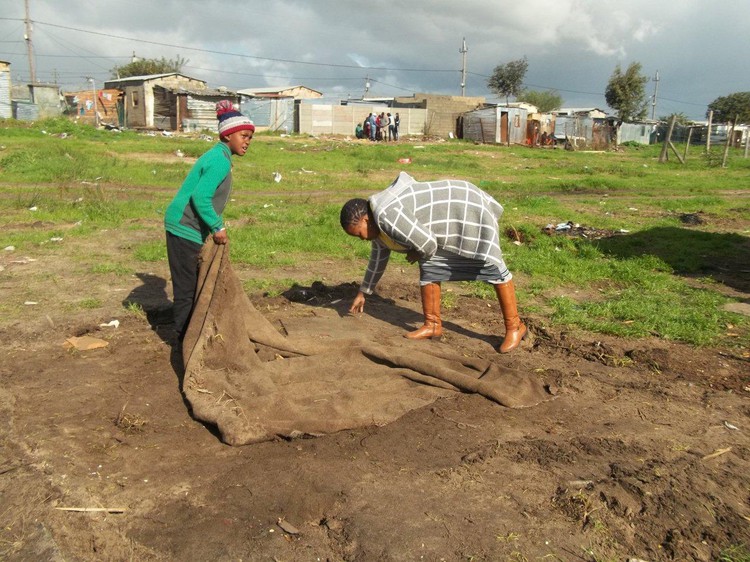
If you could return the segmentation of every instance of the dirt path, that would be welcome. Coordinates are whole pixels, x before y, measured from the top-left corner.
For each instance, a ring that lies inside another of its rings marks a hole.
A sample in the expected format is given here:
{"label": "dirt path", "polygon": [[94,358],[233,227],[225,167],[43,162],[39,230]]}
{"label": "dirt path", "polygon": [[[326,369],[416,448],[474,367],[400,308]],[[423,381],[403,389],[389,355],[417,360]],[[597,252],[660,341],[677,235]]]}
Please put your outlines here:
{"label": "dirt path", "polygon": [[[91,275],[86,261],[70,261],[89,244],[112,259],[127,259],[129,245],[106,234],[37,256],[38,261],[12,265],[6,256],[0,284],[7,307],[34,300],[41,304],[25,306],[23,320],[1,323],[0,402],[0,508],[0,557],[9,560],[605,560],[717,560],[722,549],[750,540],[750,367],[746,358],[654,340],[584,339],[546,330],[541,319],[529,319],[535,337],[511,356],[499,356],[492,351],[502,330],[496,305],[461,295],[445,315],[447,335],[442,342],[422,342],[489,358],[506,367],[533,370],[558,388],[558,398],[527,410],[508,410],[475,395],[457,395],[412,412],[389,425],[339,433],[321,438],[270,442],[235,449],[222,444],[213,430],[193,420],[179,390],[180,364],[171,349],[165,264],[152,265],[137,277]],[[347,273],[327,264],[326,282],[271,298],[253,294],[252,301],[266,317],[289,332],[312,330],[333,334],[355,331],[385,345],[419,320],[418,290],[407,272],[388,271],[378,299],[368,301],[369,314],[355,319],[341,314],[354,290]],[[107,340],[106,348],[83,352],[64,349],[65,338],[86,333]],[[82,287],[102,305],[90,310],[70,305],[80,300]],[[139,302],[146,314],[127,313],[123,301]],[[114,317],[120,320],[119,328],[100,327]],[[105,511],[77,512],[58,508],[93,508]],[[76,276],[56,275],[66,264]]]}

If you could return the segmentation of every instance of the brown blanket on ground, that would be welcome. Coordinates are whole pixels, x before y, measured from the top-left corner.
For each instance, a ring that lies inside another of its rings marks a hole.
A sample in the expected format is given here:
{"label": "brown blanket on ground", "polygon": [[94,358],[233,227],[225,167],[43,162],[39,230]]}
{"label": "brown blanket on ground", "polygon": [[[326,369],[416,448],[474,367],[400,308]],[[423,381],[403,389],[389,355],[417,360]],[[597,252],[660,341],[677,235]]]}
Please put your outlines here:
{"label": "brown blanket on ground", "polygon": [[203,248],[195,306],[183,344],[185,372],[183,390],[196,418],[216,425],[227,444],[240,445],[283,437],[324,434],[357,427],[387,424],[405,413],[458,391],[478,393],[504,406],[516,408],[531,406],[551,397],[537,376],[501,368],[488,360],[464,357],[444,351],[427,350],[417,342],[406,342],[404,347],[388,347],[357,340],[339,340],[322,344],[312,338],[288,338],[279,333],[251,304],[229,262],[228,246],[218,246],[209,240]]}

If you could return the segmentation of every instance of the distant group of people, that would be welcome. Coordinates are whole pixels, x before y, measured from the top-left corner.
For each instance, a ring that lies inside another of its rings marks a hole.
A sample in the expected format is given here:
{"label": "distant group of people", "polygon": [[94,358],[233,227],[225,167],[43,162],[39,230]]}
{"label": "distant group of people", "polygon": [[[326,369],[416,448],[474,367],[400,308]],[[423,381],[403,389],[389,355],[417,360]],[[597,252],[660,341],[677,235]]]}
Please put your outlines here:
{"label": "distant group of people", "polygon": [[362,124],[357,124],[355,131],[356,137],[362,139],[368,139],[372,141],[396,141],[399,139],[400,117],[398,112],[394,114],[382,112],[378,115],[371,112],[367,117]]}

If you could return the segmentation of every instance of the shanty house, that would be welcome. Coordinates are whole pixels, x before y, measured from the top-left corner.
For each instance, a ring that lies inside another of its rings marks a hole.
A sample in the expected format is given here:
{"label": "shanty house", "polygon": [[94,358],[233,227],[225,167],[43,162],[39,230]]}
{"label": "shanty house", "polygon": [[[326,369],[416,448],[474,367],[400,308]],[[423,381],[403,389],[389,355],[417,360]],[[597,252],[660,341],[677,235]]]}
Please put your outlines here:
{"label": "shanty house", "polygon": [[[206,90],[207,86],[205,81],[189,77],[176,72],[161,74],[134,76],[118,79],[109,80],[104,83],[104,89],[119,89],[123,94],[123,106],[124,126],[131,128],[145,128],[150,129],[157,128],[175,130],[181,125],[177,111],[165,106],[165,101],[168,97],[164,92],[170,90],[183,88],[189,91]],[[160,87],[158,103],[155,97],[155,91],[156,87]]]}
{"label": "shanty house", "polygon": [[467,112],[463,115],[463,138],[489,144],[526,144],[528,110],[524,107],[491,106]]}
{"label": "shanty house", "polygon": [[323,93],[301,85],[289,86],[239,89],[237,93],[241,96],[240,108],[241,112],[250,118],[257,127],[273,131],[293,132],[299,129],[295,117],[297,113],[296,106],[303,100],[322,99]]}
{"label": "shanty house", "polygon": [[554,135],[556,140],[574,148],[604,149],[616,141],[616,132],[607,120],[607,116],[605,112],[597,108],[563,108],[552,112],[555,117],[555,128]]}
{"label": "shanty house", "polygon": [[179,87],[154,86],[154,120],[157,127],[164,130],[196,131],[206,129],[217,132],[216,104],[222,100],[229,100],[237,107],[239,107],[239,97],[236,93],[223,88],[217,89],[204,88],[194,89]]}

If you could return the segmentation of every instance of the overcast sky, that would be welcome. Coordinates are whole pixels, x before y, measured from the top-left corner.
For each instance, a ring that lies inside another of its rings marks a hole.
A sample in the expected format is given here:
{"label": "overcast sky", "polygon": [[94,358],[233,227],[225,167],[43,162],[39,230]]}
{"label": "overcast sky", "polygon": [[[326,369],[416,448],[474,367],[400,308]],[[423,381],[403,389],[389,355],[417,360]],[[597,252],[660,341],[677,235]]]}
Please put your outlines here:
{"label": "overcast sky", "polygon": [[[258,0],[249,2],[217,0],[29,0],[37,82],[58,82],[65,90],[86,89],[92,76],[99,88],[114,66],[127,64],[133,54],[147,58],[188,59],[182,73],[207,81],[210,86],[234,89],[302,84],[335,98],[362,98],[369,77],[369,96],[408,96],[418,92],[461,95],[462,39],[466,38],[466,95],[498,100],[485,86],[495,66],[527,56],[529,66],[523,85],[534,90],[557,89],[567,107],[597,107],[609,111],[603,93],[615,67],[640,62],[643,74],[651,78],[645,89],[649,96],[654,95],[656,72],[659,76],[655,117],[681,112],[694,119],[705,119],[706,105],[721,95],[750,90],[750,2],[746,0],[607,0],[435,0],[407,2],[400,0]],[[24,38],[24,0],[0,0],[0,60],[10,61],[13,81],[27,82],[31,76]]]}

